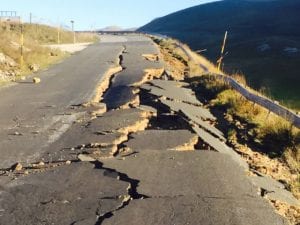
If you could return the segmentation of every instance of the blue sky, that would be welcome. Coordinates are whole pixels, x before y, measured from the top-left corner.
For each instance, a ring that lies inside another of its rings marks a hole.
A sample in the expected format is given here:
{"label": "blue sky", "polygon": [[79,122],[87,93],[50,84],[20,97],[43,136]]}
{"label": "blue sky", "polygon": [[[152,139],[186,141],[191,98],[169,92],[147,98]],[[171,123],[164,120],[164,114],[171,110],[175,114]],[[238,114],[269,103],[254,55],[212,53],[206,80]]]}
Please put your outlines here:
{"label": "blue sky", "polygon": [[70,26],[70,20],[75,20],[75,30],[95,29],[113,25],[117,25],[124,28],[139,27],[149,22],[153,19],[186,8],[204,3],[214,1],[212,0],[131,0],[1,0],[1,10],[17,11],[18,15],[22,17],[24,21],[29,21],[29,14],[32,13],[32,21],[36,22],[49,24],[57,26],[57,25]]}

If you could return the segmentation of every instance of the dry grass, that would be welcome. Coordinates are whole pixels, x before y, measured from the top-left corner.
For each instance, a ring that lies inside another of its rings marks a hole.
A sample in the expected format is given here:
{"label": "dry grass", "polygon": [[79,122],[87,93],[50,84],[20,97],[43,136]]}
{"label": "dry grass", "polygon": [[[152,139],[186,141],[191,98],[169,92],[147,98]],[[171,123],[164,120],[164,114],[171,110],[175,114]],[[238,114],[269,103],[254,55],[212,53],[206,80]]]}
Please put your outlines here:
{"label": "dry grass", "polygon": [[212,73],[210,74],[217,73],[221,73],[214,64],[207,59],[201,55],[191,50],[188,45],[183,45],[183,46],[188,53],[192,56],[193,60],[189,60],[190,72],[190,76],[193,77],[207,74]]}
{"label": "dry grass", "polygon": [[[24,35],[31,39],[40,44],[57,44],[58,42],[58,33],[59,31],[59,36],[60,44],[71,43],[73,43],[73,32],[63,29],[61,29],[57,27],[51,27],[46,25],[30,24],[24,24]],[[98,40],[98,36],[96,34],[90,33],[86,32],[88,33],[75,33],[76,41],[77,42],[94,42]]]}
{"label": "dry grass", "polygon": [[[279,162],[284,164],[286,168],[285,176],[281,177],[279,170],[271,170],[269,175],[278,179],[285,180],[296,197],[300,198],[300,177],[296,175],[300,173],[300,130],[292,126],[289,122],[278,116],[269,112],[264,108],[249,101],[234,90],[226,88],[226,84],[216,80],[206,78],[209,76],[204,76],[198,79],[203,79],[205,85],[201,85],[201,87],[212,93],[212,99],[210,102],[210,107],[222,109],[226,112],[226,117],[225,117],[232,127],[228,132],[228,140],[232,143],[239,142],[251,146],[252,149],[259,152],[257,156],[251,156],[251,162],[255,168],[259,165],[263,165],[264,168],[270,168],[273,162],[278,167]],[[250,152],[243,152],[244,155],[250,155]],[[264,160],[255,160],[252,158],[259,158]],[[237,77],[243,82],[242,76]]]}
{"label": "dry grass", "polygon": [[[24,38],[24,43],[23,54],[24,62],[23,66],[20,66],[20,46],[21,28],[20,24],[0,23],[0,52],[11,58],[16,62],[16,66],[12,67],[1,67],[0,69],[4,71],[11,70],[18,76],[29,74],[33,72],[30,67],[35,64],[40,69],[46,68],[50,65],[59,61],[68,56],[69,55],[58,50],[50,49],[46,47],[42,46],[43,44],[56,43],[57,41],[57,28],[44,25],[30,24],[24,24],[23,30]],[[77,34],[77,41],[82,42],[93,42],[97,40],[97,36],[93,34],[84,33],[80,34]],[[61,30],[60,33],[60,37],[61,43],[71,43],[73,40],[73,33],[69,31]],[[15,77],[11,80],[18,79],[18,77]]]}
{"label": "dry grass", "polygon": [[23,50],[24,63],[22,67],[20,65],[20,29],[19,25],[5,25],[1,24],[0,31],[0,51],[11,58],[17,63],[16,68],[9,68],[17,71],[17,75],[21,75],[30,73],[31,71],[29,67],[34,64],[38,65],[39,68],[44,68],[51,64],[56,62],[62,59],[66,55],[61,52],[57,50],[51,50],[47,48],[42,46],[37,42],[30,37],[31,36],[24,35],[24,52]]}
{"label": "dry grass", "polygon": [[173,51],[176,49],[174,40],[169,39],[163,40],[153,38],[154,42],[157,43],[160,48],[161,53],[163,60],[165,63],[165,69],[170,72],[174,80],[183,80],[185,76],[185,71],[187,70],[187,66],[186,62],[183,57],[178,54],[178,52],[176,53]]}
{"label": "dry grass", "polygon": [[[181,44],[178,40],[172,39],[157,39],[153,38],[155,42],[159,45],[162,50],[163,55],[166,62],[172,62],[169,64],[178,64],[182,63],[182,65],[180,69],[184,66],[184,70],[189,72],[184,74],[185,77],[194,77],[199,76],[210,73],[220,73],[220,72],[213,63],[208,60],[204,57],[192,51],[189,47],[189,46]],[[181,45],[185,50],[185,51],[180,47],[178,46]],[[192,56],[193,59],[190,59],[189,56]],[[178,62],[174,63],[174,61],[175,60]]]}
{"label": "dry grass", "polygon": [[245,76],[243,74],[235,73],[230,76],[240,84],[244,86],[247,86],[247,82]]}

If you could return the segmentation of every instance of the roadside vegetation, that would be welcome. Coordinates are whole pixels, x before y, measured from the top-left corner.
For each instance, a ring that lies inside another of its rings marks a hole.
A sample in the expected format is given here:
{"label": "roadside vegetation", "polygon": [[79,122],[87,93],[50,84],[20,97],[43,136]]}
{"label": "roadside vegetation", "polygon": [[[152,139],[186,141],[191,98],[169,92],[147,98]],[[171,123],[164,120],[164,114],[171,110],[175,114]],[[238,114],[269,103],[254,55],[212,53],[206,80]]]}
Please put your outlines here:
{"label": "roadside vegetation", "polygon": [[[73,32],[63,29],[57,27],[53,27],[45,25],[35,24],[24,24],[24,35],[28,37],[28,39],[34,40],[34,41],[39,43],[40,44],[57,44],[58,40],[58,32],[59,34],[59,43],[62,44],[69,43],[73,43]],[[90,33],[86,32],[88,33],[76,33],[76,42],[96,42],[98,39],[97,35]]]}
{"label": "roadside vegetation", "polygon": [[[225,113],[225,118],[231,126],[227,131],[229,140],[233,142],[238,141],[252,147],[254,150],[267,154],[270,158],[274,158],[280,159],[287,164],[294,174],[300,174],[300,130],[292,126],[289,122],[278,116],[270,112],[264,108],[251,102],[246,99],[236,91],[232,89],[224,83],[209,75],[205,75],[198,78],[194,87],[199,95],[205,96],[208,105],[216,111],[220,111]],[[299,193],[300,189],[296,191]]]}
{"label": "roadside vegetation", "polygon": [[[1,84],[16,80],[23,76],[47,67],[52,64],[56,63],[68,56],[68,53],[63,52],[46,47],[45,44],[57,44],[58,40],[58,28],[52,27],[46,25],[32,24],[23,24],[24,43],[23,52],[23,64],[21,67],[20,61],[21,51],[20,47],[21,39],[21,28],[20,24],[3,22],[0,25],[0,84]],[[98,38],[95,34],[83,33],[78,33],[76,36],[76,42],[94,42],[98,40]],[[71,31],[63,30],[59,30],[59,43],[73,43],[73,34]]]}
{"label": "roadside vegetation", "polygon": [[[284,184],[288,190],[292,192],[296,198],[300,199],[300,129],[292,126],[291,123],[260,106],[249,101],[236,91],[222,81],[209,74],[215,72],[216,68],[207,60],[198,54],[197,63],[205,63],[207,70],[205,71],[195,68],[194,70],[195,63],[188,62],[188,59],[183,52],[179,52],[176,47],[175,40],[156,40],[160,47],[167,64],[176,65],[175,61],[179,60],[184,66],[185,70],[189,69],[192,73],[186,73],[184,79],[190,83],[197,96],[212,112],[218,119],[217,127],[227,136],[228,144],[232,146],[247,162],[251,168],[261,173],[269,176]],[[300,223],[300,210],[277,202],[272,202],[273,206],[283,215],[287,217],[294,224]],[[233,74],[232,76],[241,84],[246,85],[246,80],[243,75]],[[182,70],[182,67],[177,67],[177,70]]]}
{"label": "roadside vegetation", "polygon": [[[179,79],[180,78],[184,80],[185,76],[192,77],[202,75],[207,73],[208,71],[213,72],[218,72],[213,63],[212,63],[204,57],[194,52],[185,44],[184,47],[188,53],[188,54],[193,56],[194,60],[191,60],[183,50],[178,45],[179,41],[174,39],[163,39],[152,37],[154,42],[159,45],[165,62],[167,62],[170,66],[166,65],[168,70],[170,70],[177,74]],[[200,63],[202,67],[199,66]]]}

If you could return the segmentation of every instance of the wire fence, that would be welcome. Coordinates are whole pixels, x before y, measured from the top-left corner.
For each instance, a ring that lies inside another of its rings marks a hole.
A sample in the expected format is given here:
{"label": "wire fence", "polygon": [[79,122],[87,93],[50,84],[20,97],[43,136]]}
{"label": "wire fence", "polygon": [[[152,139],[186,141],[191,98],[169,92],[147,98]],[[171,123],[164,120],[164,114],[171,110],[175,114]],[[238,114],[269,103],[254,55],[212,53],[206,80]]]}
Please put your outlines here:
{"label": "wire fence", "polygon": [[29,24],[42,25],[46,25],[54,27],[58,27],[61,29],[65,30],[72,31],[71,23],[70,25],[69,22],[64,22],[57,20],[55,23],[54,21],[47,18],[40,17],[32,13],[20,13],[19,15],[17,11],[0,11],[0,23],[7,24],[25,23]]}
{"label": "wire fence", "polygon": [[16,11],[0,11],[0,22],[6,22],[15,23],[19,23],[21,20],[20,16],[18,16]]}

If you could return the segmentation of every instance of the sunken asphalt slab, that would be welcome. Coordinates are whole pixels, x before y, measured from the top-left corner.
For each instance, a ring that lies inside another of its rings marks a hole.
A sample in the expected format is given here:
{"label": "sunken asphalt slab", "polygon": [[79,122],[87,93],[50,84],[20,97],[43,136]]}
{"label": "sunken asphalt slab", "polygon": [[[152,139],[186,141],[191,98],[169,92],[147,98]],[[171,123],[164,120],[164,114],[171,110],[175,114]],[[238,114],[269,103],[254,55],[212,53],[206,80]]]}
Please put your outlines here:
{"label": "sunken asphalt slab", "polygon": [[[129,148],[134,152],[148,150],[175,150],[183,146],[188,145],[198,140],[198,136],[195,134],[187,130],[146,130],[133,134],[128,142],[124,143],[125,146]],[[186,150],[194,150],[194,146],[191,146],[191,148]]]}
{"label": "sunken asphalt slab", "polygon": [[130,42],[124,43],[124,49],[123,53],[121,57],[121,65],[124,70],[117,74],[112,80],[110,88],[104,95],[104,101],[106,104],[108,109],[115,109],[129,102],[134,99],[135,95],[133,94],[133,90],[132,86],[139,82],[143,79],[145,69],[149,69],[162,68],[163,66],[160,61],[154,62],[146,60],[142,55],[146,53],[151,54],[158,54],[159,52],[158,48],[147,38],[142,36],[139,37],[138,42],[136,37],[130,37],[129,35],[129,40],[133,40]]}

